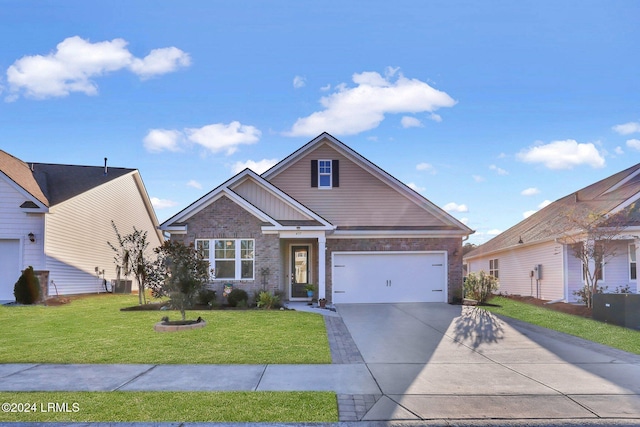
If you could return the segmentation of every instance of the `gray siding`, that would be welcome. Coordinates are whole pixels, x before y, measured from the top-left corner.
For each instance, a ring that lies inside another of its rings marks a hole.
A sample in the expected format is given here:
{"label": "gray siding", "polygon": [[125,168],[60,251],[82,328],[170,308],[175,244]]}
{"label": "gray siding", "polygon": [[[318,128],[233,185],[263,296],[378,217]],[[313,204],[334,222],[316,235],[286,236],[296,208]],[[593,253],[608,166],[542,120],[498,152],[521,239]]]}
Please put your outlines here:
{"label": "gray siding", "polygon": [[105,271],[106,280],[116,279],[116,270],[113,257],[114,253],[107,242],[117,245],[117,239],[110,220],[115,221],[121,236],[132,232],[134,226],[139,230],[146,231],[149,244],[149,255],[153,249],[161,244],[156,227],[140,193],[140,189],[132,173],[111,181],[53,207],[46,217],[46,239],[45,248],[47,268],[50,272],[50,281],[54,281],[55,286],[49,286],[49,294],[54,296],[56,289],[59,294],[73,294],[99,292],[103,290],[102,284],[95,274],[95,267]]}

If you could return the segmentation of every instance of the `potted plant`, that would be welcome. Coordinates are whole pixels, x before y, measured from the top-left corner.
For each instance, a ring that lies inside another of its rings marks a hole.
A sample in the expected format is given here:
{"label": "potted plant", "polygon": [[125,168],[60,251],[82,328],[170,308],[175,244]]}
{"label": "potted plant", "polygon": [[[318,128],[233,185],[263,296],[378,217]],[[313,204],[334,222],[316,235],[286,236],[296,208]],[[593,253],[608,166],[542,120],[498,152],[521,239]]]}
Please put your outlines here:
{"label": "potted plant", "polygon": [[307,296],[310,298],[312,298],[314,294],[315,289],[315,285],[313,284],[306,284],[305,287],[304,287],[307,292]]}

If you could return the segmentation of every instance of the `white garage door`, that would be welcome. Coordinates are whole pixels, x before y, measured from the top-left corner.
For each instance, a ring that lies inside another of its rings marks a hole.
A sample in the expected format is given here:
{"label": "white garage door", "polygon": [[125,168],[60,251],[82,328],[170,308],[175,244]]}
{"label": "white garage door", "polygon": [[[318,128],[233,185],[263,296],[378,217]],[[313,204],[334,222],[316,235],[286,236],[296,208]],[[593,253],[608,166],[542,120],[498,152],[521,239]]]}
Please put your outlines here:
{"label": "white garage door", "polygon": [[445,253],[439,252],[333,252],[332,258],[333,303],[384,303],[407,302],[447,302],[446,266]]}
{"label": "white garage door", "polygon": [[20,240],[0,240],[0,301],[11,301],[15,300],[13,292],[14,286],[20,275],[19,255],[20,247]]}

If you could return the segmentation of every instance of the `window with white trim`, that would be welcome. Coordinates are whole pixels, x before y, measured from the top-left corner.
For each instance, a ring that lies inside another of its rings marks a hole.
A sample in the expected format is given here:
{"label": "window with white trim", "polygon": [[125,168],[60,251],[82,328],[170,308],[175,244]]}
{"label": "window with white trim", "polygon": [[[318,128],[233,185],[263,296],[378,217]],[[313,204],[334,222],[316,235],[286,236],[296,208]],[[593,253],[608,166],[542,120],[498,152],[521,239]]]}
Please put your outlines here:
{"label": "window with white trim", "polygon": [[492,259],[490,260],[489,261],[489,274],[495,278],[499,278],[499,268],[498,259]]}
{"label": "window with white trim", "polygon": [[636,248],[635,244],[630,244],[629,247],[629,274],[630,280],[637,280],[637,269],[636,252]]}
{"label": "window with white trim", "polygon": [[216,239],[214,240],[196,240],[196,247],[202,254],[203,258],[209,260],[213,273],[212,279],[217,280],[254,280],[255,249],[255,241],[252,239]]}
{"label": "window with white trim", "polygon": [[318,160],[318,188],[332,188],[332,160]]}

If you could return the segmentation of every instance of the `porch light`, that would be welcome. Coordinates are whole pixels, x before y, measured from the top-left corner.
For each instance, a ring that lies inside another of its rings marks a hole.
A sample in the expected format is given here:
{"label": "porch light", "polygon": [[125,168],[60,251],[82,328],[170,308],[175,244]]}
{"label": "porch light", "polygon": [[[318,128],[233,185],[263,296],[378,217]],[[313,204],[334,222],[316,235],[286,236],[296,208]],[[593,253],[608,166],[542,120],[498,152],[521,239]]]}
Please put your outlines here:
{"label": "porch light", "polygon": [[30,241],[30,242],[35,243],[35,236],[33,232],[30,232],[28,235],[28,237]]}

